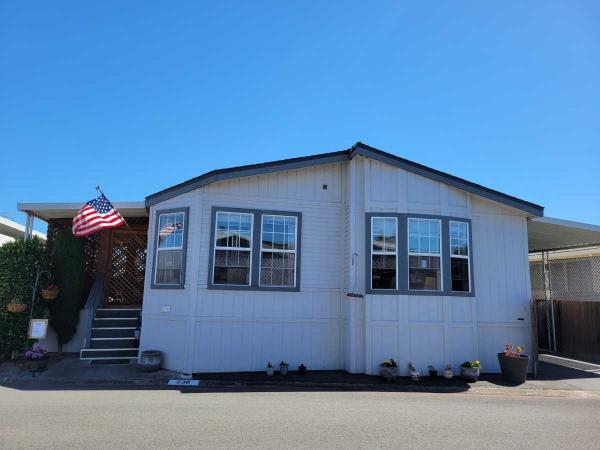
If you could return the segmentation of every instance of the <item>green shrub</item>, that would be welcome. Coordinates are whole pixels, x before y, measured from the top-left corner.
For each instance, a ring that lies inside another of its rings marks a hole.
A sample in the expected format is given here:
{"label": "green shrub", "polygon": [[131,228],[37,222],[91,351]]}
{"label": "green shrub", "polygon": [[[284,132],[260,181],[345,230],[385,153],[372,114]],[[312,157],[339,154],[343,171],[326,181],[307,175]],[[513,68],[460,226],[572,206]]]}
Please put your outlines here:
{"label": "green shrub", "polygon": [[79,312],[85,296],[84,251],[84,244],[82,239],[78,239],[73,236],[69,227],[57,232],[53,245],[51,258],[52,262],[54,283],[59,286],[60,292],[58,297],[51,305],[50,323],[58,335],[59,344],[67,343],[75,334],[79,318]]}
{"label": "green shrub", "polygon": [[[3,244],[0,248],[0,359],[9,356],[13,350],[23,351],[27,343],[27,336],[32,295],[37,269],[48,270],[49,262],[44,242],[34,236],[32,239],[25,241],[21,239]],[[11,313],[7,311],[7,305],[14,299],[27,305],[27,310],[22,313]],[[36,303],[34,311],[34,317],[39,318],[47,317],[43,303],[36,298]],[[44,286],[48,281],[47,273],[42,274],[38,288]]]}

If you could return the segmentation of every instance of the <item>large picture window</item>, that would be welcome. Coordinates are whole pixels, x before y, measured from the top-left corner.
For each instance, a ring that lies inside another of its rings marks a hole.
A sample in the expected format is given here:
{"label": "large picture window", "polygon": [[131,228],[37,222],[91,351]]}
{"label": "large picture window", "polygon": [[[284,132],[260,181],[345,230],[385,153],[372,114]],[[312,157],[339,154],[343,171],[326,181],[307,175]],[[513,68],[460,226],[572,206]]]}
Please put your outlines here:
{"label": "large picture window", "polygon": [[261,246],[260,269],[260,286],[281,287],[294,287],[296,283],[296,259],[297,237],[297,216],[266,215],[262,215],[261,228]]}
{"label": "large picture window", "polygon": [[299,291],[301,282],[300,270],[302,214],[298,212],[220,207],[213,207],[211,236],[212,248],[209,258],[209,274],[206,286],[211,289],[282,291]]}
{"label": "large picture window", "polygon": [[397,217],[371,217],[371,289],[382,289],[393,290],[397,289]]}
{"label": "large picture window", "polygon": [[441,239],[441,220],[436,219],[414,218],[408,218],[408,262],[409,290],[432,291],[442,291]]}
{"label": "large picture window", "polygon": [[216,213],[216,227],[214,247],[213,284],[218,285],[230,285],[249,286],[251,282],[253,215],[248,213],[228,212],[221,211]]}
{"label": "large picture window", "polygon": [[180,210],[157,211],[156,243],[154,257],[154,272],[152,282],[152,287],[159,287],[172,288],[183,287],[185,278],[185,261],[187,233],[187,220],[188,208],[184,208]]}
{"label": "large picture window", "polygon": [[451,273],[451,290],[454,292],[470,292],[470,269],[469,260],[470,256],[469,241],[469,227],[467,222],[449,221],[450,237],[450,251]]}

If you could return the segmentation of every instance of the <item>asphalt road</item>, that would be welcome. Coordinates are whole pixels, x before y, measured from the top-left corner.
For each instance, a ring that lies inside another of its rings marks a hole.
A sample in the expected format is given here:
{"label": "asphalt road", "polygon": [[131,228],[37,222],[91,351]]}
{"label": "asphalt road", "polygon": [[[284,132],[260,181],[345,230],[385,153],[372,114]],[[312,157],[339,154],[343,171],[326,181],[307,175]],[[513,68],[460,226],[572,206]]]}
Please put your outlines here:
{"label": "asphalt road", "polygon": [[22,391],[0,387],[0,448],[242,448],[256,447],[279,448],[457,448],[600,449],[600,399],[523,397],[505,397],[492,395],[373,392],[268,392],[182,393],[178,391],[133,390],[31,391]]}

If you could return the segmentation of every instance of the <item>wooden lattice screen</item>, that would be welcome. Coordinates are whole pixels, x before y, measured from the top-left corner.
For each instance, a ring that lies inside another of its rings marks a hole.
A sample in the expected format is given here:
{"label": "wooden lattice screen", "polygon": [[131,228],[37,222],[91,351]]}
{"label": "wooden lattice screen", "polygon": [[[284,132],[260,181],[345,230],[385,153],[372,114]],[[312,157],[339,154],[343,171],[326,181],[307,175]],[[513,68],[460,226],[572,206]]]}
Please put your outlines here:
{"label": "wooden lattice screen", "polygon": [[[143,217],[126,219],[131,229],[121,228],[101,231],[92,235],[84,237],[84,258],[86,281],[86,298],[98,272],[106,274],[104,303],[105,307],[139,307],[142,303],[145,268],[147,231],[148,219]],[[57,231],[71,227],[71,219],[54,219],[49,221],[47,236],[47,250],[51,254],[54,241]],[[81,301],[85,303],[85,298]]]}
{"label": "wooden lattice screen", "polygon": [[147,235],[145,231],[118,230],[112,230],[111,237],[109,269],[104,302],[105,307],[138,307],[142,304],[146,261],[146,245]]}

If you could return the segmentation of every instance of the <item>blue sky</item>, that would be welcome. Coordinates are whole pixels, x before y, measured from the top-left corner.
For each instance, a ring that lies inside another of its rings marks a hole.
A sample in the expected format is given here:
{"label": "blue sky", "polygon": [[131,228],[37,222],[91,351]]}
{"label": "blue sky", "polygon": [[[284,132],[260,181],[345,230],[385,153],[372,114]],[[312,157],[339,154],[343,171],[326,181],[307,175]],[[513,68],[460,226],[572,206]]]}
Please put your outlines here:
{"label": "blue sky", "polygon": [[216,2],[0,2],[0,213],[22,223],[25,217],[15,209],[18,201],[86,201],[93,197],[95,184],[101,184],[111,200],[143,200],[144,196],[212,169],[344,149],[359,141],[545,206],[546,215],[600,224],[600,3],[594,2],[377,2]]}

